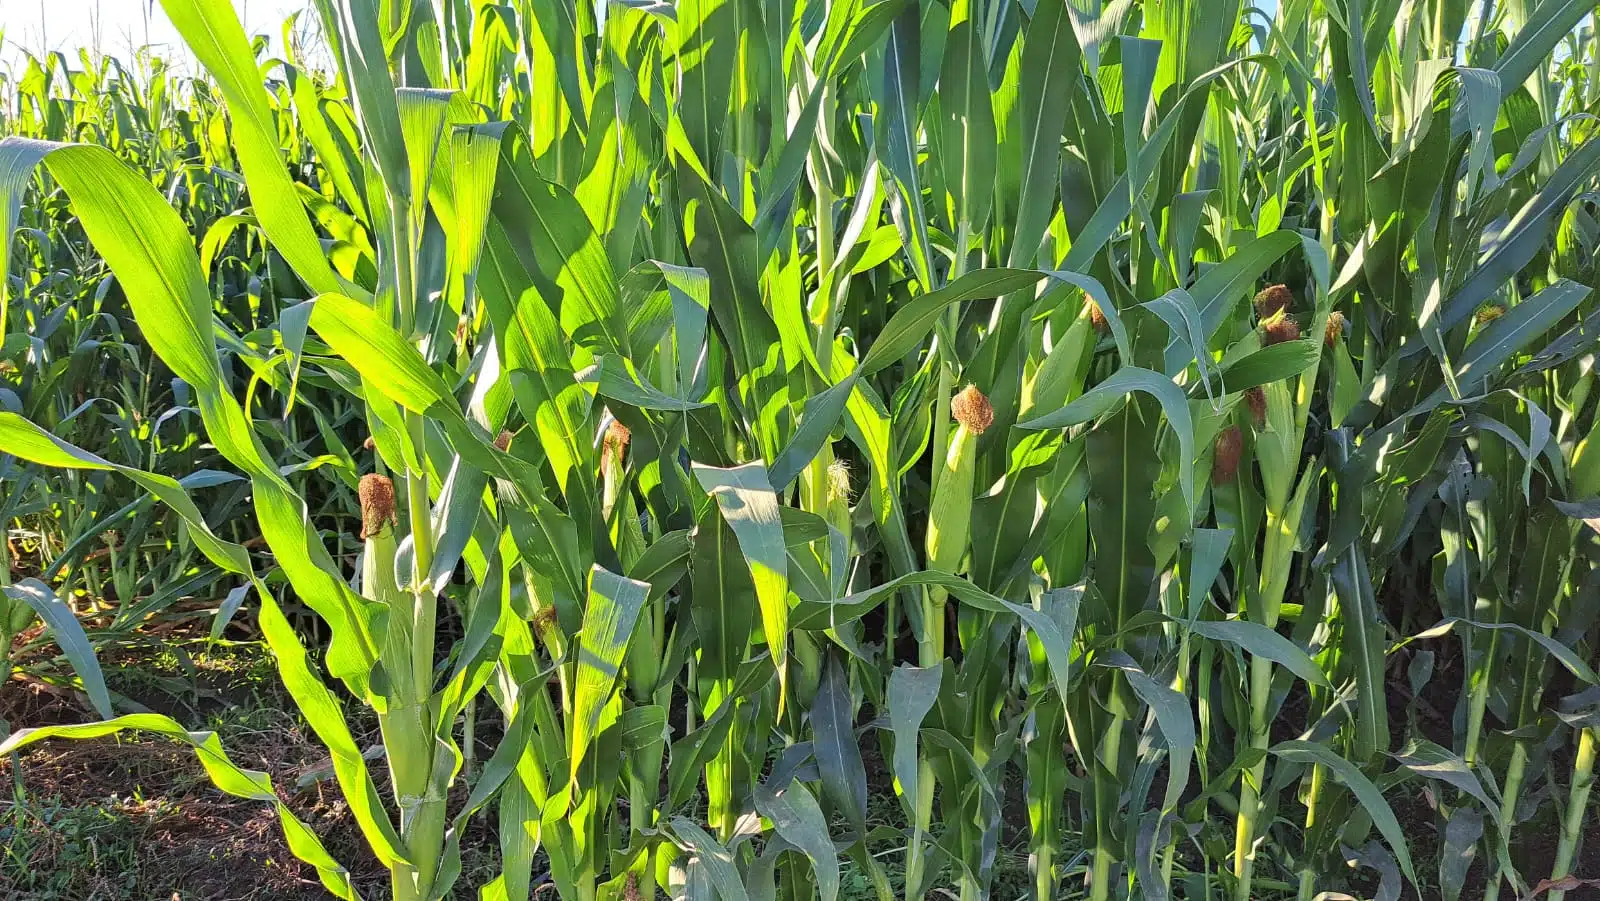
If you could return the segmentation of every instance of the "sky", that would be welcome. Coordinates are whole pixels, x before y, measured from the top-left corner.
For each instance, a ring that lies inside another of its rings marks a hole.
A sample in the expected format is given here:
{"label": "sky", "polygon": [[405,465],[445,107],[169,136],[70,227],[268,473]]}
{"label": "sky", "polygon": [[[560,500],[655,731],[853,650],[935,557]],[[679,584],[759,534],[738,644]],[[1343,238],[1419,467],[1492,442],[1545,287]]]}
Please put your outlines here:
{"label": "sky", "polygon": [[[4,35],[4,45],[0,47],[0,60],[14,60],[19,47],[37,54],[41,49],[66,51],[72,57],[79,48],[94,48],[127,59],[130,49],[150,44],[158,46],[162,56],[188,55],[157,0],[0,0],[0,30]],[[269,35],[277,48],[284,17],[310,6],[310,0],[233,0],[248,33]]]}

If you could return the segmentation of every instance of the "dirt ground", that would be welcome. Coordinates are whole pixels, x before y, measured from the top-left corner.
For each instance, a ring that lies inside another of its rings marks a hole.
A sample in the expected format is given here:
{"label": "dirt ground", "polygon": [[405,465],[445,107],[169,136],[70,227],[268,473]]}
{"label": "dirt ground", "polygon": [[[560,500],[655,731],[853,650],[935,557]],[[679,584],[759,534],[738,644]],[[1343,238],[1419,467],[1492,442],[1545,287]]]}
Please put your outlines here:
{"label": "dirt ground", "polygon": [[[136,899],[228,901],[327,899],[314,870],[289,854],[274,811],[266,804],[229,797],[211,786],[191,749],[165,738],[129,736],[83,741],[54,740],[17,755],[18,765],[0,759],[0,779],[10,788],[0,800],[0,900]],[[275,689],[270,662],[260,650],[245,648],[218,655],[191,655],[181,674],[163,673],[163,666],[107,664],[109,687],[189,724],[218,731],[231,757],[241,766],[266,772],[291,809],[317,833],[369,898],[385,894],[385,872],[369,852],[335,784],[318,778],[327,757]],[[35,679],[17,677],[0,686],[0,717],[19,727],[83,721],[88,718],[74,693]]]}

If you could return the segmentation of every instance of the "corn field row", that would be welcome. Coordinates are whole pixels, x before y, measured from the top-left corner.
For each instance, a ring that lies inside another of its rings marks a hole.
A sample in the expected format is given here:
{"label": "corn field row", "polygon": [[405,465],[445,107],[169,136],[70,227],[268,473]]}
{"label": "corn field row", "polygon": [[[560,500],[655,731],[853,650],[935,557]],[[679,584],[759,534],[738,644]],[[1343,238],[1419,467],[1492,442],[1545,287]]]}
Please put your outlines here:
{"label": "corn field row", "polygon": [[[1600,399],[1596,379],[1600,55],[1592,3],[1514,0],[1110,0],[315,0],[333,71],[302,64],[297,43],[248,38],[227,0],[160,0],[201,71],[186,77],[157,57],[31,56],[5,81],[0,116],[0,515],[8,522],[0,650],[54,644],[101,721],[15,730],[0,749],[138,730],[189,744],[218,790],[275,806],[289,847],[337,898],[358,897],[350,874],[259,774],[234,763],[217,737],[156,713],[117,713],[94,652],[164,617],[179,596],[215,596],[214,632],[247,621],[272,650],[285,689],[330,756],[338,788],[400,901],[528,899],[539,885],[570,901],[839,899],[842,867],[864,874],[877,901],[992,897],[1001,839],[1026,845],[1031,899],[1582,898],[1600,872],[1592,789],[1600,720]],[[502,872],[485,886],[461,881],[461,837],[474,817],[494,823]],[[110,622],[85,630],[69,598],[116,598]],[[376,718],[382,754],[364,756],[347,717]]]}

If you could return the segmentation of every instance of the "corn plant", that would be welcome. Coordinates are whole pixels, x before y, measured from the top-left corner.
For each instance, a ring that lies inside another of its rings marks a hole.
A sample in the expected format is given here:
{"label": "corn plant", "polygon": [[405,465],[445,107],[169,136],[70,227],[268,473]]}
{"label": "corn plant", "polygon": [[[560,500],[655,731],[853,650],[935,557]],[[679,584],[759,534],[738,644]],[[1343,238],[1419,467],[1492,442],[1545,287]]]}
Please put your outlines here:
{"label": "corn plant", "polygon": [[[5,235],[49,197],[69,204],[77,250],[104,261],[150,353],[177,377],[214,452],[249,484],[249,535],[218,528],[182,480],[124,446],[75,444],[47,414],[0,412],[0,449],[24,464],[127,480],[162,503],[213,567],[252,589],[254,619],[398,900],[453,897],[469,818],[494,816],[503,867],[480,897],[529,898],[538,865],[564,899],[837,897],[848,864],[880,899],[992,895],[1008,806],[1022,805],[1033,898],[1396,896],[1403,882],[1454,900],[1475,871],[1486,897],[1573,886],[1595,763],[1596,649],[1595,255],[1592,10],[1578,3],[1240,4],[973,1],[610,3],[316,0],[336,71],[263,56],[222,0],[162,0],[207,76],[173,101],[160,66],[92,101],[47,86],[66,63],[33,63],[0,145]],[[9,585],[6,597],[43,615],[103,721],[17,731],[0,748],[139,728],[191,743],[219,789],[276,804],[290,846],[338,897],[356,897],[350,876],[257,774],[232,764],[214,737],[151,714],[114,715],[87,638],[47,577]],[[1437,823],[1439,859],[1418,861],[1390,801],[1423,799]],[[1528,872],[1516,837],[1544,821],[1560,834],[1551,873]],[[383,734],[382,773],[368,767],[345,716],[365,705]],[[25,288],[42,277],[37,238],[0,252]],[[1448,745],[1420,724],[1428,698],[1453,700]],[[182,213],[161,192],[173,171],[192,181]],[[181,153],[152,123],[189,128]],[[29,309],[8,279],[0,310]]]}
{"label": "corn plant", "polygon": [[[220,461],[204,449],[181,385],[170,388],[158,361],[153,360],[108,271],[76,227],[65,196],[40,193],[15,218],[19,266],[8,274],[7,335],[0,358],[0,397],[6,410],[21,414],[66,438],[147,468],[188,472],[183,481],[211,506],[211,522],[221,529],[242,498],[238,476],[213,469]],[[56,473],[10,459],[7,466],[5,581],[36,575],[63,594],[77,615],[98,618],[90,633],[97,644],[142,641],[136,630],[187,597],[211,595],[219,601],[213,626],[222,627],[242,596],[225,573],[209,565],[180,529],[167,529],[163,515],[137,487],[100,475]],[[169,197],[194,229],[207,231],[204,253],[226,260],[240,244],[239,216],[224,216],[240,193],[223,174],[226,158],[213,157],[206,122],[223,123],[203,84],[191,94],[158,58],[142,54],[130,65],[87,51],[72,65],[66,55],[22,56],[19,76],[6,104],[7,132],[57,140],[75,135],[99,141],[140,170]],[[6,622],[0,632],[11,659],[33,658],[48,635],[13,647],[11,639],[33,625],[33,609],[19,601],[5,604]],[[218,312],[237,324],[225,307],[254,290],[243,284],[224,286]],[[63,673],[45,660],[23,667],[30,677],[59,681]]]}

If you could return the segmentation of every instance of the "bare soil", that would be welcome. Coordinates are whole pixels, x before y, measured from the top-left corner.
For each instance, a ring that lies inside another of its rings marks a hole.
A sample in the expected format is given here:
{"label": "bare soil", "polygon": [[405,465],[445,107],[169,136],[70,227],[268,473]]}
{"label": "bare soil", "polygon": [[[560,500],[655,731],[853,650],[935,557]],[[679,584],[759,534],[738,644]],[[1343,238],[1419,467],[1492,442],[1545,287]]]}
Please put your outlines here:
{"label": "bare soil", "polygon": [[[223,901],[327,899],[314,869],[297,861],[288,851],[272,807],[228,796],[213,788],[190,748],[163,738],[128,735],[87,741],[52,740],[0,762],[0,777],[11,789],[0,802],[0,900],[63,901],[124,898]],[[169,676],[161,681],[187,682],[193,691],[186,698],[130,684],[131,666],[108,665],[107,684],[187,724],[217,729],[236,764],[268,773],[281,797],[322,839],[336,859],[349,868],[364,896],[382,895],[386,873],[368,851],[336,785],[314,778],[328,758],[284,698],[277,697],[252,660],[238,670]],[[17,727],[79,722],[93,718],[74,692],[20,674],[0,686],[0,717]]]}

